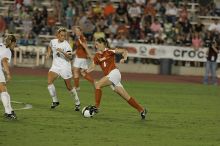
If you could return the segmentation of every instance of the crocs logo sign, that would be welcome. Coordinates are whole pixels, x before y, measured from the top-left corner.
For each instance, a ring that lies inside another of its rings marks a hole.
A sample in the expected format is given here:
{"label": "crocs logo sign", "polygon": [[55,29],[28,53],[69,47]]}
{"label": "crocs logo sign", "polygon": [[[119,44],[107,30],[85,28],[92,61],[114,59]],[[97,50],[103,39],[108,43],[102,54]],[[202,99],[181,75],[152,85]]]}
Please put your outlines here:
{"label": "crocs logo sign", "polygon": [[180,57],[183,58],[187,57],[192,58],[196,58],[194,57],[201,58],[199,59],[205,58],[205,53],[202,51],[187,50],[176,49],[173,51],[173,55],[178,58]]}

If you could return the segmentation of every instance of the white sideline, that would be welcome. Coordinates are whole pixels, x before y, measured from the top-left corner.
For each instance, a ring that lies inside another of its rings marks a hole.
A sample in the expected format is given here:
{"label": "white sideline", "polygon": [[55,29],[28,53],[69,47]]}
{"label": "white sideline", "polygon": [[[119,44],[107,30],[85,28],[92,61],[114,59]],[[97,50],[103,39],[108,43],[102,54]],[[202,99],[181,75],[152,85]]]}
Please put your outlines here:
{"label": "white sideline", "polygon": [[17,111],[18,110],[24,110],[31,109],[33,106],[31,104],[27,104],[22,102],[15,101],[11,101],[11,103],[20,104],[24,105],[24,107],[22,108],[13,109]]}

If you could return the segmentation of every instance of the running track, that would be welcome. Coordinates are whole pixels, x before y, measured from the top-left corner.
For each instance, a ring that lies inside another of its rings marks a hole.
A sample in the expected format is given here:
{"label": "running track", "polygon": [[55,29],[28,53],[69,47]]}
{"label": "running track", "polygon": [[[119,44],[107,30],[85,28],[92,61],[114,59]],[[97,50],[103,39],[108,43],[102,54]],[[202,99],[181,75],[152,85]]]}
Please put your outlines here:
{"label": "running track", "polygon": [[[170,75],[157,75],[153,74],[137,73],[122,73],[122,80],[124,81],[129,80],[136,81],[155,82],[166,82],[177,83],[175,82],[182,83],[189,83],[202,84],[202,81],[203,77],[201,76],[188,76]],[[26,75],[43,76],[47,76],[48,68],[29,68],[17,67],[13,67],[11,68],[12,76],[16,74],[17,75]],[[96,71],[92,73],[92,75],[93,77],[98,78],[102,77],[102,73]],[[219,83],[220,83],[219,79],[218,82]]]}

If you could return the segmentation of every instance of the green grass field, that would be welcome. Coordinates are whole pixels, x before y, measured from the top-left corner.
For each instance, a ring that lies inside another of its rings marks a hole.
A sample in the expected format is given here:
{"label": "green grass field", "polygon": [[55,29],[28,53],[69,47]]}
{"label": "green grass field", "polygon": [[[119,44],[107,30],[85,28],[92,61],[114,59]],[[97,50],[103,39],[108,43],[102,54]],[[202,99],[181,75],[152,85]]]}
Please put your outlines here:
{"label": "green grass field", "polygon": [[[103,90],[103,95],[100,112],[92,118],[84,118],[80,112],[74,112],[73,100],[65,88],[64,82],[60,79],[55,82],[58,96],[60,100],[61,104],[56,110],[50,110],[51,99],[47,89],[46,77],[20,76],[14,76],[13,80],[8,85],[9,92],[13,101],[17,101],[32,104],[33,108],[28,110],[20,110],[16,111],[18,117],[18,121],[8,121],[2,118],[0,120],[0,145],[3,146],[148,146],[215,146],[220,145],[220,86],[209,86],[194,84],[168,83],[136,82],[123,82],[124,86],[132,96],[133,96],[143,105],[147,106],[149,110],[149,115],[146,121],[140,120],[140,115],[108,87]],[[80,95],[82,106],[93,104],[93,87],[87,82],[82,79],[81,86]],[[22,104],[13,103],[13,108],[23,108]],[[0,111],[3,114],[3,108],[1,104]]]}

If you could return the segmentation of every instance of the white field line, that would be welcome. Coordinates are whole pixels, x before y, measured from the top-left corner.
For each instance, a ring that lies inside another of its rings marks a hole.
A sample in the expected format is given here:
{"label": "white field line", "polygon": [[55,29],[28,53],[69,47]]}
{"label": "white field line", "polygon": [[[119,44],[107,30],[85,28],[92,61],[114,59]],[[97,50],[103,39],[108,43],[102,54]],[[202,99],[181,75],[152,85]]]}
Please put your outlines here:
{"label": "white field line", "polygon": [[18,108],[13,110],[22,110],[31,109],[33,106],[31,104],[27,104],[22,102],[15,101],[11,101],[11,103],[20,104],[24,105],[24,107],[22,108]]}

